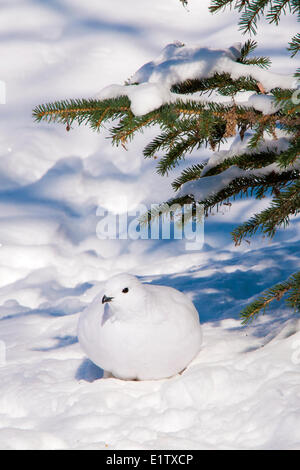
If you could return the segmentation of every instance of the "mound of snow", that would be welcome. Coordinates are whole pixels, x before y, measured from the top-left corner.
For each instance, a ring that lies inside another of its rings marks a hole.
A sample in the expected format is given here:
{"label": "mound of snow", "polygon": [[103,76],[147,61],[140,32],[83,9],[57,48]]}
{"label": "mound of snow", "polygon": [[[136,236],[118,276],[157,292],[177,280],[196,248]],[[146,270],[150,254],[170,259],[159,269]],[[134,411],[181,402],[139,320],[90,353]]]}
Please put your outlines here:
{"label": "mound of snow", "polygon": [[[262,84],[267,92],[276,87],[289,89],[295,87],[295,78],[291,75],[282,75],[261,69],[256,66],[241,64],[236,61],[240,56],[241,43],[235,44],[226,49],[215,49],[197,45],[193,46],[186,46],[178,42],[165,46],[158,58],[142,66],[131,78],[128,85],[124,86],[118,85],[110,85],[95,96],[100,100],[122,96],[128,96],[131,102],[131,110],[137,117],[146,114],[165,104],[173,102],[179,99],[194,99],[205,102],[204,98],[171,93],[170,88],[174,85],[188,80],[208,78],[217,73],[229,73],[234,80],[244,76],[251,76]],[[261,96],[255,94],[243,105],[252,107],[266,114],[272,114],[278,109],[270,96]]]}

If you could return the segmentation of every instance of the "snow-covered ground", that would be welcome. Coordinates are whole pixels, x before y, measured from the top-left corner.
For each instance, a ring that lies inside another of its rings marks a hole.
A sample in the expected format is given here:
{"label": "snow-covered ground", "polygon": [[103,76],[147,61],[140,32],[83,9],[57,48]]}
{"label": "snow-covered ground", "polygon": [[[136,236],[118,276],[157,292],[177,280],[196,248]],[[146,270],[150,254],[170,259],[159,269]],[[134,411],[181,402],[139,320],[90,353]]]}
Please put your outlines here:
{"label": "snow-covered ground", "polygon": [[[241,327],[239,310],[262,290],[299,269],[299,217],[272,242],[258,239],[234,249],[229,232],[239,222],[266,205],[267,201],[240,201],[205,220],[205,246],[198,252],[186,252],[184,241],[128,240],[99,240],[96,235],[98,205],[112,211],[126,203],[132,211],[141,203],[158,203],[172,195],[170,183],[177,172],[168,179],[155,175],[155,162],[143,160],[140,152],[152,133],[139,136],[127,149],[111,147],[109,140],[83,127],[66,132],[63,127],[32,123],[31,109],[38,104],[60,98],[92,96],[111,83],[124,83],[141,65],[157,56],[163,46],[175,40],[215,47],[226,47],[243,39],[238,31],[236,14],[228,12],[213,16],[208,13],[208,0],[191,0],[188,13],[178,0],[112,0],[108,2],[94,0],[2,0],[0,26],[1,79],[7,83],[7,104],[1,105],[0,162],[0,448],[191,449],[253,448],[300,449],[300,327],[297,317],[279,302],[271,312],[249,327]],[[203,347],[195,361],[181,376],[153,382],[132,382],[101,378],[103,373],[86,358],[77,341],[76,330],[79,315],[108,277],[120,271],[130,272],[150,282],[172,286],[187,293],[194,301],[203,324]],[[296,66],[283,49],[298,27],[294,19],[285,17],[279,30],[266,24],[258,35],[261,53],[272,55],[274,73],[292,73]]]}

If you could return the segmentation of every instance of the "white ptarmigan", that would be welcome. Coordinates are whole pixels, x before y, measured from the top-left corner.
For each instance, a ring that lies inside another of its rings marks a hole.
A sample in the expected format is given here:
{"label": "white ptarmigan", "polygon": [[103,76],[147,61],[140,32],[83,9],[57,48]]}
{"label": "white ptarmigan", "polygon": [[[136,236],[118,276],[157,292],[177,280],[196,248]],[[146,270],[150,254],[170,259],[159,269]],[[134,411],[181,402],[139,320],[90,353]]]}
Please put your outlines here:
{"label": "white ptarmigan", "polygon": [[128,274],[121,274],[113,277],[106,282],[105,289],[95,298],[91,304],[80,316],[78,327],[78,339],[87,356],[97,365],[117,378],[131,380],[146,380],[168,378],[182,371],[194,358],[200,350],[202,336],[198,312],[191,301],[186,295],[171,287],[141,283],[136,277]]}

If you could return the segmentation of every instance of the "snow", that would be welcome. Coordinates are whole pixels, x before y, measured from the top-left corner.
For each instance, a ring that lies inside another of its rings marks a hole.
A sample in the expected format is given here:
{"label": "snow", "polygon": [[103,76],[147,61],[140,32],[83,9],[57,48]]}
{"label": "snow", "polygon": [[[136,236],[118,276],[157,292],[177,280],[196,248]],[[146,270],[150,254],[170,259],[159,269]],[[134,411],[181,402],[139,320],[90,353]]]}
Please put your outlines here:
{"label": "snow", "polygon": [[[285,75],[263,70],[256,66],[242,64],[235,61],[240,57],[241,43],[234,44],[226,49],[215,49],[198,45],[188,46],[176,41],[164,47],[158,58],[145,64],[132,76],[127,85],[113,85],[107,86],[94,97],[101,99],[114,98],[127,95],[131,102],[131,110],[137,117],[155,110],[164,104],[171,103],[179,99],[193,99],[193,95],[185,97],[171,92],[170,88],[174,85],[188,80],[208,78],[217,73],[229,73],[234,80],[249,75],[261,83],[266,91],[279,87],[285,89],[294,88],[296,78],[292,75]],[[272,114],[279,109],[273,102],[272,96],[264,96],[253,94],[248,100],[246,106],[250,106],[266,114]],[[196,97],[196,101],[206,101],[200,97]]]}
{"label": "snow", "polygon": [[166,46],[156,60],[147,63],[138,70],[133,76],[130,81],[132,83],[161,83],[169,87],[189,79],[198,79],[211,77],[216,73],[229,73],[233,79],[237,79],[243,76],[251,76],[258,81],[262,83],[267,91],[275,87],[288,88],[293,88],[296,78],[292,75],[285,75],[271,72],[252,65],[239,64],[236,60],[240,57],[241,43],[236,43],[225,49],[217,49],[197,45],[187,46],[181,43],[175,42]]}
{"label": "snow", "polygon": [[[205,247],[199,252],[186,252],[184,241],[152,240],[99,240],[96,236],[98,206],[116,211],[119,206],[135,211],[141,203],[159,203],[173,195],[170,184],[182,167],[164,179],[155,174],[155,162],[141,159],[142,149],[152,134],[139,135],[127,150],[113,148],[105,137],[82,127],[66,132],[62,126],[32,123],[31,110],[37,104],[69,97],[91,96],[109,83],[122,83],[142,64],[157,56],[162,44],[167,44],[177,37],[185,44],[202,43],[216,49],[243,39],[236,25],[237,15],[227,12],[212,16],[207,12],[209,1],[191,1],[189,14],[177,0],[153,1],[145,14],[145,3],[137,0],[114,0],[110,2],[67,0],[53,2],[10,0],[1,5],[1,38],[0,49],[3,65],[0,79],[7,83],[6,105],[1,104],[0,165],[0,346],[6,345],[6,362],[0,353],[0,449],[11,449],[254,449],[300,449],[299,420],[300,416],[299,375],[299,324],[296,316],[278,301],[270,313],[248,328],[241,327],[238,311],[265,288],[287,277],[299,268],[299,217],[271,242],[258,239],[234,248],[229,235],[234,226],[268,205],[268,198],[260,201],[240,201],[205,220]],[[123,271],[137,275],[142,281],[174,287],[190,297],[198,309],[203,327],[203,347],[193,364],[181,375],[166,380],[133,382],[101,377],[103,372],[89,361],[77,341],[76,331],[79,315],[91,302],[108,277]],[[284,49],[298,25],[285,17],[280,32],[269,24],[257,35],[261,46],[272,52],[274,73],[293,73],[295,66]],[[206,149],[190,159],[207,155]]]}
{"label": "snow", "polygon": [[164,104],[172,101],[172,95],[175,96],[167,88],[159,83],[141,83],[143,84],[131,86],[111,85],[106,87],[94,97],[98,99],[103,99],[116,98],[122,96],[126,96],[130,99],[132,112],[137,116],[141,116],[150,112],[160,107]]}
{"label": "snow", "polygon": [[[263,141],[254,149],[249,148],[249,142],[254,133],[250,131],[245,133],[243,140],[237,135],[228,150],[222,150],[218,152],[213,152],[202,172],[202,178],[183,184],[178,193],[180,197],[188,195],[193,195],[196,201],[202,201],[212,194],[216,194],[237,178],[251,176],[261,176],[269,174],[273,172],[280,173],[284,170],[276,163],[273,163],[264,167],[244,170],[234,165],[222,172],[218,174],[206,177],[205,174],[213,167],[221,163],[226,159],[246,153],[250,154],[263,152],[269,150],[279,153],[287,149],[289,145],[288,135],[279,129],[275,131],[278,136],[277,140],[272,139],[266,134]],[[298,160],[294,164],[289,166],[288,169],[300,169],[300,164]]]}
{"label": "snow", "polygon": [[256,110],[260,111],[264,114],[266,115],[268,114],[272,114],[276,112],[280,109],[280,106],[275,104],[275,101],[273,96],[269,95],[265,95],[253,94],[248,99],[248,104],[252,105]]}

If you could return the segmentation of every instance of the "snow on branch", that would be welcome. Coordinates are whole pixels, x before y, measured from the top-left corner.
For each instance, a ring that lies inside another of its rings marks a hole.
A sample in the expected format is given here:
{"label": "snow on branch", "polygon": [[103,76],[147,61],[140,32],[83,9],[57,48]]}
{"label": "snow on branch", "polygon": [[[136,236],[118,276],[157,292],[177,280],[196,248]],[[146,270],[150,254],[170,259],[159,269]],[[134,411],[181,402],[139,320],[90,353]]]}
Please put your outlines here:
{"label": "snow on branch", "polygon": [[[296,87],[295,76],[277,74],[253,65],[237,62],[241,55],[241,44],[237,43],[226,49],[214,49],[197,45],[188,47],[179,42],[175,42],[166,46],[156,59],[145,64],[135,73],[126,85],[112,85],[105,88],[95,97],[100,100],[127,96],[131,102],[131,110],[137,117],[151,112],[165,104],[171,103],[179,99],[187,99],[186,95],[179,95],[171,91],[172,86],[187,80],[204,79],[212,77],[216,74],[228,73],[232,79],[236,80],[242,77],[251,77],[259,83],[263,90],[267,92],[274,88],[289,89]],[[278,110],[272,103],[273,98],[267,95],[255,95],[248,102],[242,104],[269,114],[273,113]],[[205,102],[202,97],[197,96],[195,100]]]}
{"label": "snow on branch", "polygon": [[[193,196],[195,200],[202,201],[210,196],[219,192],[227,186],[234,180],[238,178],[253,176],[263,176],[272,173],[281,173],[285,171],[277,162],[260,168],[258,163],[258,168],[244,170],[235,165],[231,166],[227,169],[218,174],[210,176],[205,176],[210,170],[229,158],[240,155],[270,151],[280,154],[289,148],[290,140],[282,131],[282,136],[276,140],[270,139],[266,136],[262,142],[254,149],[249,148],[249,143],[253,134],[252,132],[247,132],[242,140],[239,135],[235,139],[229,149],[213,153],[202,172],[201,173],[201,178],[184,183],[178,193],[178,197]],[[288,167],[300,171],[300,162],[299,160],[294,164]],[[277,130],[278,135],[281,132]]]}

